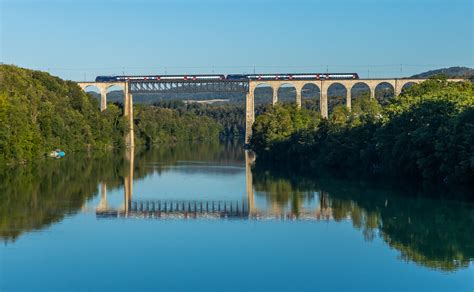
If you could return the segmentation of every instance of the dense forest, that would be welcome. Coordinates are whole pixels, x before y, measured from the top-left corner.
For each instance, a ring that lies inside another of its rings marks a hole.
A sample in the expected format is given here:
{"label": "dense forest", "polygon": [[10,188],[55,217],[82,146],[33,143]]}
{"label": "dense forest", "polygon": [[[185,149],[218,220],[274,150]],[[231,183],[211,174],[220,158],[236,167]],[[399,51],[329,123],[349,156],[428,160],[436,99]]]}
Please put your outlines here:
{"label": "dense forest", "polygon": [[245,131],[245,110],[244,105],[229,104],[219,105],[214,105],[195,103],[184,103],[183,101],[175,100],[169,101],[161,101],[153,103],[155,107],[176,110],[181,115],[191,114],[210,118],[215,121],[221,126],[220,137],[223,139],[244,137]]}
{"label": "dense forest", "polygon": [[137,144],[145,145],[149,147],[153,145],[175,143],[181,141],[193,141],[218,140],[221,127],[218,123],[209,117],[196,115],[190,112],[179,112],[173,109],[169,109],[152,106],[139,105],[134,107],[135,133]]}
{"label": "dense forest", "polygon": [[269,162],[282,167],[301,168],[307,171],[322,168],[337,173],[362,173],[370,175],[382,175],[450,184],[460,183],[473,185],[474,179],[474,86],[471,82],[452,83],[442,79],[432,79],[408,89],[399,97],[390,101],[388,105],[381,107],[377,101],[366,98],[361,98],[354,101],[352,111],[348,111],[344,106],[336,106],[328,120],[321,119],[316,112],[309,110],[298,110],[292,106],[277,106],[257,117],[254,125],[251,146],[258,156],[257,160]]}
{"label": "dense forest", "polygon": [[103,150],[119,147],[123,144],[123,137],[127,130],[126,124],[120,109],[112,104],[105,113],[99,113],[97,100],[85,94],[75,82],[62,80],[43,72],[29,70],[7,65],[0,65],[0,74],[1,78],[0,89],[0,137],[0,163],[19,162],[31,160],[59,147],[67,152],[89,150]]}
{"label": "dense forest", "polygon": [[[124,137],[128,130],[121,105],[110,103],[104,112],[99,111],[98,100],[93,96],[85,93],[75,82],[62,80],[47,73],[20,68],[8,65],[0,65],[0,125],[0,165],[30,161],[42,156],[57,148],[61,149],[69,153],[87,151],[103,152],[113,149],[118,149],[124,146]],[[206,115],[156,107],[137,106],[135,110],[135,127],[137,144],[149,146],[160,143],[174,143],[178,141],[194,141],[208,139],[218,139],[222,126],[217,122]]]}

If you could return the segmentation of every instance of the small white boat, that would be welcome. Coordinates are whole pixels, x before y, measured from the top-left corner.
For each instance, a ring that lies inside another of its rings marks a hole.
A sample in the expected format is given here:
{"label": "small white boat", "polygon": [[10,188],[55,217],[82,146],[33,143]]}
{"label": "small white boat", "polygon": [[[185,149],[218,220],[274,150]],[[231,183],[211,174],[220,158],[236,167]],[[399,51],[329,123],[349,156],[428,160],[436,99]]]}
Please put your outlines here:
{"label": "small white boat", "polygon": [[61,158],[65,156],[65,152],[59,149],[55,149],[57,150],[51,151],[50,156],[50,157],[57,158]]}

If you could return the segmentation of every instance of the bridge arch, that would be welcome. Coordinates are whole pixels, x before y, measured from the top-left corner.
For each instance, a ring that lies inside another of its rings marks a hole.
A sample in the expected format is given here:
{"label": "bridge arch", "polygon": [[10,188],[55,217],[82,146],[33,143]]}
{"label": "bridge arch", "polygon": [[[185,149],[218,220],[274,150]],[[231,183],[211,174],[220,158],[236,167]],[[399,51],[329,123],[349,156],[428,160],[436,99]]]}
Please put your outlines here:
{"label": "bridge arch", "polygon": [[347,95],[348,91],[345,85],[339,82],[334,82],[329,85],[327,89],[328,109],[328,113],[332,113],[333,109],[337,106],[346,105],[347,107]]}
{"label": "bridge arch", "polygon": [[301,96],[303,107],[306,108],[315,110],[319,112],[320,110],[321,90],[319,86],[314,83],[307,83],[302,86],[301,91]]}
{"label": "bridge arch", "polygon": [[352,102],[357,100],[361,98],[370,98],[371,94],[371,90],[370,86],[366,83],[361,81],[356,83],[352,86],[350,95],[351,99]]}
{"label": "bridge arch", "polygon": [[101,94],[104,93],[104,90],[96,85],[92,84],[85,86],[82,90],[88,94],[92,95],[92,96],[100,101],[101,97]]}
{"label": "bridge arch", "polygon": [[282,104],[285,103],[290,103],[294,104],[297,103],[297,94],[298,96],[297,90],[295,85],[291,83],[283,83],[278,86],[276,92],[276,96],[277,102]]}
{"label": "bridge arch", "polygon": [[98,83],[92,82],[90,83],[79,83],[79,85],[83,91],[95,97],[99,100],[100,108],[101,111],[104,111],[106,108],[106,96],[107,90],[105,85],[101,83]]}
{"label": "bridge arch", "polygon": [[401,87],[401,93],[402,93],[414,85],[418,83],[414,81],[407,81],[409,82],[405,82]]}
{"label": "bridge arch", "polygon": [[383,105],[388,103],[391,98],[392,100],[395,96],[395,89],[393,85],[391,83],[387,82],[381,82],[376,85],[374,92],[374,96],[379,103]]}
{"label": "bridge arch", "polygon": [[265,105],[274,104],[274,97],[275,93],[273,88],[269,83],[261,82],[263,83],[259,83],[254,87],[253,92],[254,100],[256,105]]}
{"label": "bridge arch", "polygon": [[108,102],[117,102],[123,104],[124,104],[125,98],[125,90],[124,86],[116,84],[113,84],[106,87],[106,97]]}

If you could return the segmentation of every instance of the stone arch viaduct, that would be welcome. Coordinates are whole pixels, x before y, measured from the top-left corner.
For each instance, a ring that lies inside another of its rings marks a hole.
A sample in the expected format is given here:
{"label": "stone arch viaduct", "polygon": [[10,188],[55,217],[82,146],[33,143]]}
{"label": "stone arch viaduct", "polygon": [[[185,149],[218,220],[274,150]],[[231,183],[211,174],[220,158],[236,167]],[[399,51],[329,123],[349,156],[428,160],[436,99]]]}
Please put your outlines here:
{"label": "stone arch viaduct", "polygon": [[[359,83],[369,88],[371,98],[375,98],[375,91],[378,86],[383,84],[392,88],[395,96],[398,96],[407,85],[419,83],[427,79],[395,79],[379,79],[323,80],[250,80],[238,86],[232,87],[232,91],[246,92],[246,124],[245,143],[248,144],[251,136],[253,124],[255,120],[255,91],[257,87],[264,86],[271,87],[273,92],[272,100],[272,104],[278,103],[278,90],[284,85],[290,85],[294,87],[296,91],[295,103],[299,108],[301,105],[303,88],[309,84],[318,88],[320,92],[320,110],[323,118],[328,118],[329,113],[328,108],[328,91],[331,86],[337,84],[341,85],[346,89],[345,105],[351,110],[351,89]],[[155,81],[157,82],[149,81],[134,87],[131,82],[78,82],[78,85],[84,90],[89,87],[96,87],[100,92],[100,107],[101,111],[105,110],[107,106],[107,91],[112,87],[119,87],[123,89],[124,93],[124,114],[128,119],[130,131],[126,138],[126,144],[130,147],[134,147],[133,110],[133,101],[132,94],[134,91],[145,92],[160,92],[163,82]],[[184,92],[198,88],[196,84],[200,84],[202,90],[209,90],[209,82],[204,82],[186,81],[184,80],[179,82],[173,81],[174,86],[181,88],[179,92]],[[212,88],[213,91],[219,91],[219,86],[214,86],[219,82],[226,83],[222,81],[216,81]],[[463,81],[463,79],[449,79],[448,81],[456,82]],[[221,87],[223,91],[228,91],[229,85]],[[157,87],[156,84],[162,84]]]}

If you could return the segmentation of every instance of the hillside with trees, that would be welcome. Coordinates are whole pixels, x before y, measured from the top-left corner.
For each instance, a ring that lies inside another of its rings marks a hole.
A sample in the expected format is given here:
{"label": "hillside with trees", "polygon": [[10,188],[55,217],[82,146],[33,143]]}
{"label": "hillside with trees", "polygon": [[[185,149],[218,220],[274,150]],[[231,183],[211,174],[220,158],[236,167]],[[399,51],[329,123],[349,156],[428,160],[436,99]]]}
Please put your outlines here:
{"label": "hillside with trees", "polygon": [[[120,105],[110,103],[105,111],[100,112],[98,100],[93,95],[87,94],[73,81],[65,81],[44,72],[30,70],[8,65],[0,65],[0,141],[0,165],[28,162],[44,156],[53,150],[59,148],[67,153],[93,151],[98,153],[124,147],[124,137],[129,130]],[[135,114],[136,143],[150,146],[154,144],[173,143],[180,141],[192,141],[208,139],[219,139],[220,125],[209,117],[201,116],[191,113],[184,114],[172,109],[162,109],[155,107],[137,107]]]}
{"label": "hillside with trees", "polygon": [[102,151],[112,148],[120,147],[123,143],[123,137],[127,130],[125,121],[119,108],[112,105],[105,112],[99,113],[97,100],[85,94],[75,82],[62,80],[43,72],[29,70],[7,65],[0,65],[0,72],[1,79],[0,86],[0,145],[0,162],[19,162],[28,161],[58,148],[62,149],[68,152],[74,151],[95,150]]}
{"label": "hillside with trees", "polygon": [[432,79],[412,87],[383,108],[377,101],[363,98],[355,101],[351,112],[342,106],[336,107],[328,120],[320,119],[315,111],[299,110],[291,106],[277,106],[256,118],[251,141],[251,146],[260,161],[266,161],[281,167],[300,168],[309,171],[319,168],[338,174],[345,173],[375,175],[384,175],[410,179],[416,181],[430,181],[435,183],[472,185],[474,181],[474,85],[470,82],[451,83],[441,79]]}
{"label": "hillside with trees", "polygon": [[451,67],[447,68],[444,68],[433,70],[428,71],[411,76],[410,78],[429,78],[437,76],[443,76],[447,78],[460,78],[471,79],[471,81],[474,77],[474,69],[466,67]]}

